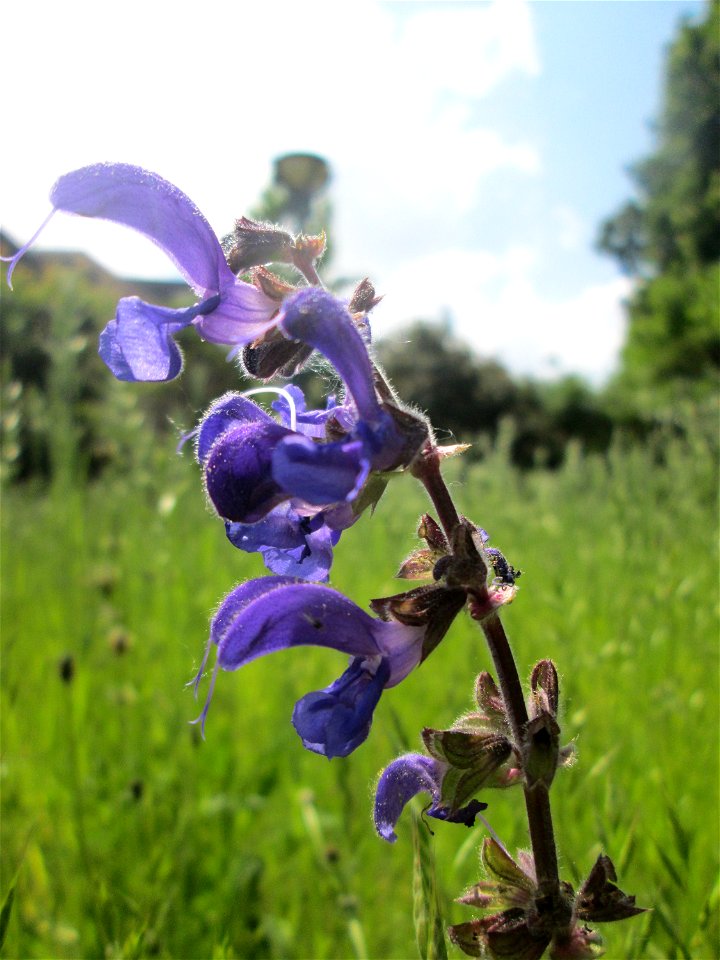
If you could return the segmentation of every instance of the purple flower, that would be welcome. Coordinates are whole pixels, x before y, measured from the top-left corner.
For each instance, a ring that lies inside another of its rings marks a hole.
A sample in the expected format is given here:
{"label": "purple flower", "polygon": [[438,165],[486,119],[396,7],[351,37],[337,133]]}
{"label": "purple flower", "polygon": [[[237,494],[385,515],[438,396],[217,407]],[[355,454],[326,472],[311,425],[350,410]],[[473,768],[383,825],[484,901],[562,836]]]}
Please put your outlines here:
{"label": "purple flower", "polygon": [[343,405],[334,412],[334,418],[352,437],[362,442],[363,452],[375,470],[385,471],[408,466],[413,460],[428,437],[428,424],[422,417],[401,409],[387,398],[381,401],[376,390],[376,371],[369,354],[367,341],[342,302],[317,286],[298,291],[284,302],[279,320],[279,328],[286,336],[316,349],[332,363],[347,388]]}
{"label": "purple flower", "polygon": [[[289,502],[285,502],[274,509],[261,520],[255,523],[235,523],[226,521],[226,534],[232,544],[242,550],[261,554],[267,568],[274,573],[311,581],[325,581],[328,577],[333,558],[333,548],[339,540],[340,531],[329,528],[323,512],[311,517],[305,516],[293,509]],[[356,519],[350,510],[350,523]]]}
{"label": "purple flower", "polygon": [[[196,681],[197,687],[212,645],[217,645],[216,669],[235,670],[261,656],[294,647],[310,645],[330,648],[351,656],[350,664],[340,678],[322,690],[309,693],[298,701],[293,712],[293,723],[306,748],[330,758],[347,755],[366,739],[371,725],[373,712],[383,690],[398,684],[427,656],[429,649],[425,642],[429,624],[410,625],[392,619],[380,620],[371,616],[341,594],[325,586],[298,581],[289,577],[272,576],[249,581],[237,587],[225,598],[212,621],[207,650]],[[204,723],[214,683],[214,674],[207,702],[199,719]]]}
{"label": "purple flower", "polygon": [[[376,395],[373,368],[365,342],[342,303],[322,289],[309,288],[293,294],[283,304],[277,327],[289,337],[322,351],[334,365],[347,388],[343,403],[331,405],[325,411],[307,411],[300,390],[286,391],[287,400],[275,406],[282,419],[280,423],[241,394],[228,394],[212,405],[200,425],[198,435],[198,458],[203,466],[207,493],[218,513],[231,523],[254,524],[289,499],[298,515],[311,516],[331,508],[342,513],[342,522],[326,520],[334,530],[344,529],[355,517],[344,508],[358,497],[372,471],[381,472],[409,465],[427,438],[426,423],[408,415],[401,420]],[[290,399],[297,409],[290,411]]]}
{"label": "purple flower", "polygon": [[420,754],[406,754],[393,761],[382,773],[377,784],[374,811],[375,826],[379,835],[389,842],[395,842],[397,838],[394,828],[406,804],[416,795],[422,792],[430,793],[432,803],[426,812],[428,816],[454,823],[461,823],[469,827],[473,825],[476,817],[488,805],[473,799],[456,811],[441,801],[442,781],[448,766],[433,758]]}
{"label": "purple flower", "polygon": [[[359,518],[349,502],[367,477],[369,465],[354,455],[360,444],[319,444],[315,438],[325,433],[324,421],[340,409],[331,404],[326,411],[307,411],[301,389],[290,385],[280,392],[280,398],[274,405],[280,416],[280,423],[242,393],[227,393],[211,406],[197,431],[197,458],[204,468],[207,493],[217,512],[225,519],[228,539],[241,550],[261,553],[268,569],[276,573],[311,580],[326,580],[332,561],[332,550],[342,532]],[[283,446],[304,444],[305,461],[290,469],[286,465],[294,450],[287,456]]]}
{"label": "purple flower", "polygon": [[273,326],[278,304],[256,287],[237,279],[228,266],[220,243],[206,219],[186,195],[158,175],[129,164],[103,163],[82,168],[62,176],[54,185],[49,196],[54,209],[33,237],[11,260],[8,282],[17,263],[53,215],[58,211],[111,221],[128,226],[150,239],[167,254],[200,299],[194,306],[183,309],[172,309],[146,303],[136,297],[123,298],[118,304],[116,317],[108,323],[100,338],[99,353],[117,379],[129,381],[164,381],[176,377],[182,369],[182,356],[173,338],[178,331],[192,324],[204,339],[219,343],[239,345],[250,343]]}

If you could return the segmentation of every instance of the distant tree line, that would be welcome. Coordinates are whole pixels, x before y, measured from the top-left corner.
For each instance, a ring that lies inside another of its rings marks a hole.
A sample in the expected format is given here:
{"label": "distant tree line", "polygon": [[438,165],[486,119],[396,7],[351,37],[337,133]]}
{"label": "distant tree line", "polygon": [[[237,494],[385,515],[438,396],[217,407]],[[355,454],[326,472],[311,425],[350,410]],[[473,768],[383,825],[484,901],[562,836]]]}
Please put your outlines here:
{"label": "distant tree line", "polygon": [[612,437],[614,424],[594,392],[581,378],[572,376],[551,384],[542,384],[529,379],[515,379],[498,362],[482,359],[452,334],[448,324],[418,321],[377,345],[378,357],[402,399],[412,403],[429,415],[441,442],[484,440],[477,447],[474,455],[480,455],[485,444],[494,441],[502,424],[511,420],[513,428],[510,456],[515,465],[525,469],[535,466],[557,467],[562,463],[568,442],[575,439],[588,452],[606,451]]}

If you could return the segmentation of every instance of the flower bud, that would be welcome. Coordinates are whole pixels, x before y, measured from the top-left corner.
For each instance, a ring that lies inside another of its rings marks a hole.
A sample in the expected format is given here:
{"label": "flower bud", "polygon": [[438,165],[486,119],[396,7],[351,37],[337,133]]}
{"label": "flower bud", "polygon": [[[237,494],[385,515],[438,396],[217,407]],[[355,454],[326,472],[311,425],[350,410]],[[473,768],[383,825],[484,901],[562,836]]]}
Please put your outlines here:
{"label": "flower bud", "polygon": [[351,314],[366,314],[378,304],[383,299],[382,296],[376,296],[376,292],[374,286],[368,278],[364,278],[356,287],[351,297],[348,305],[348,309]]}
{"label": "flower bud", "polygon": [[527,784],[531,787],[538,782],[544,783],[546,787],[550,787],[559,763],[559,740],[560,728],[555,719],[550,714],[544,713],[530,720],[526,728],[526,735],[524,754],[522,766]]}
{"label": "flower bud", "polygon": [[556,717],[558,712],[559,700],[559,682],[556,668],[551,660],[547,659],[538,662],[533,669],[530,680],[531,692],[529,707],[530,715],[534,717],[544,712]]}
{"label": "flower bud", "polygon": [[492,676],[488,672],[484,671],[477,676],[475,684],[475,699],[480,709],[486,716],[507,722],[505,706],[502,696]]}
{"label": "flower bud", "polygon": [[417,533],[420,538],[425,540],[428,546],[413,551],[403,562],[395,577],[405,579],[432,579],[439,580],[444,574],[444,569],[438,572],[437,565],[441,560],[448,561],[448,543],[440,527],[430,515],[424,514],[420,520]]}
{"label": "flower bud", "polygon": [[471,522],[463,518],[453,531],[452,536],[452,564],[447,574],[447,582],[449,586],[461,586],[481,597],[485,596],[487,592],[486,587],[487,567],[474,541],[475,527]]}
{"label": "flower bud", "polygon": [[445,553],[449,552],[449,544],[440,526],[430,515],[426,513],[421,516],[417,532],[418,537],[425,540],[431,550],[440,553]]}
{"label": "flower bud", "polygon": [[400,579],[419,580],[429,579],[433,576],[433,572],[437,559],[429,549],[419,549],[410,554],[402,563],[395,577]]}
{"label": "flower bud", "polygon": [[258,222],[245,217],[236,221],[232,239],[232,244],[226,253],[226,260],[231,270],[237,274],[245,272],[252,267],[274,262],[291,263],[295,244],[292,235],[272,224]]}
{"label": "flower bud", "polygon": [[242,354],[243,365],[250,376],[263,380],[269,380],[276,376],[291,377],[298,373],[312,353],[314,348],[300,342],[286,338],[277,328],[273,328],[251,344],[244,347]]}

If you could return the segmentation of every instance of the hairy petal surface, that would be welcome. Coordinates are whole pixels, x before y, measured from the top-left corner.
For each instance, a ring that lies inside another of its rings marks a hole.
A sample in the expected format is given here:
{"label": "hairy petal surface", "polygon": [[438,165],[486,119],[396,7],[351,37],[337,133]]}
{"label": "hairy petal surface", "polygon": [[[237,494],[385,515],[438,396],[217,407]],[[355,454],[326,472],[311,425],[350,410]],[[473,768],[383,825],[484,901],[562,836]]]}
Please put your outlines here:
{"label": "hairy petal surface", "polygon": [[300,434],[294,434],[283,439],[274,450],[272,460],[272,470],[274,479],[292,495],[312,505],[325,505],[354,499],[368,476],[370,465],[364,455],[363,443],[356,441],[319,444]]}
{"label": "hairy petal surface", "polygon": [[99,338],[99,354],[116,378],[123,381],[165,381],[175,378],[182,370],[182,356],[179,348],[173,339],[173,335],[193,322],[199,311],[219,298],[215,297],[187,309],[175,309],[149,304],[136,297],[128,297],[119,301],[115,318],[108,323]]}
{"label": "hairy petal surface", "polygon": [[269,577],[244,584],[234,590],[223,602],[211,624],[211,637],[218,646],[218,660],[224,670],[235,670],[260,656],[295,646],[306,645],[326,647],[358,657],[375,657],[381,652],[375,637],[376,621],[344,596],[325,586],[294,581],[284,577]]}
{"label": "hairy petal surface", "polygon": [[375,394],[372,367],[365,342],[354,325],[346,308],[337,298],[316,286],[299,291],[284,302],[280,326],[290,338],[301,341],[317,349],[329,359],[344,381],[362,419],[372,421],[377,420],[381,412]]}
{"label": "hairy petal surface", "polygon": [[235,278],[226,263],[224,253],[216,236],[206,219],[192,201],[179,189],[158,175],[133,165],[122,163],[101,163],[84,167],[60,177],[51,190],[50,199],[56,210],[114,222],[130,227],[145,236],[164,251],[197,294],[220,291],[221,281],[233,283]]}
{"label": "hairy petal surface", "polygon": [[215,441],[230,429],[246,423],[276,424],[274,420],[256,403],[240,393],[230,392],[215,400],[204,416],[198,431],[196,455],[199,462],[204,464]]}
{"label": "hairy petal surface", "polygon": [[428,816],[451,823],[460,823],[468,827],[473,826],[476,816],[488,806],[474,798],[460,808],[452,808],[441,800],[442,782],[447,770],[447,765],[433,758],[420,754],[406,754],[396,759],[383,771],[377,785],[374,812],[375,826],[379,835],[389,842],[395,842],[397,838],[394,828],[404,808],[413,797],[422,792],[430,793],[432,802],[426,812]]}
{"label": "hairy petal surface", "polygon": [[395,842],[397,838],[394,828],[406,804],[421,791],[429,793],[434,803],[439,801],[442,776],[442,768],[438,761],[421,754],[407,754],[396,759],[383,771],[377,784],[374,811],[374,818],[376,829],[379,835],[389,842]]}
{"label": "hairy petal surface", "polygon": [[290,496],[272,477],[272,462],[273,450],[278,442],[291,432],[268,417],[268,422],[262,420],[238,424],[227,430],[213,443],[205,462],[205,480],[207,493],[220,516],[231,521],[250,523],[261,519],[278,504]]}

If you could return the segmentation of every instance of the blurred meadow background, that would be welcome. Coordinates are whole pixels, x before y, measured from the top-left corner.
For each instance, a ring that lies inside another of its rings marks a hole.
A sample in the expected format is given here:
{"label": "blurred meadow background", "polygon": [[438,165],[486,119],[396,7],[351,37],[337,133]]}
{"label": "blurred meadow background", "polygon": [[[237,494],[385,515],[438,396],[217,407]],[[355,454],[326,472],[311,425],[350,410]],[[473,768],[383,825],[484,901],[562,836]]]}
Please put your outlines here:
{"label": "blurred meadow background", "polygon": [[[58,83],[73,86],[64,121],[79,133],[40,158],[47,183],[3,158],[9,191],[1,251],[10,254],[43,218],[43,192],[58,173],[96,159],[123,159],[153,167],[187,191],[222,233],[243,212],[311,230],[327,225],[331,243],[324,274],[341,294],[367,270],[386,296],[374,322],[377,352],[403,398],[428,411],[441,439],[472,442],[471,451],[447,465],[459,509],[484,527],[522,574],[518,599],[503,615],[523,678],[540,657],[553,657],[560,671],[564,741],[575,739],[579,760],[557,776],[552,793],[562,876],[577,886],[601,851],[613,858],[622,887],[653,912],[603,929],[608,958],[713,958],[718,956],[718,410],[718,3],[501,3],[349,4],[352,16],[320,3],[305,5],[297,36],[312,45],[346,36],[397,55],[396,70],[426,64],[433,25],[465,47],[468,10],[482,16],[473,63],[454,75],[434,103],[448,150],[469,146],[473,162],[505,142],[494,169],[444,171],[459,194],[439,192],[444,214],[422,203],[442,154],[420,158],[424,128],[413,129],[399,198],[382,195],[403,177],[378,141],[354,89],[353,152],[334,147],[313,108],[302,139],[292,108],[280,142],[265,137],[263,74],[226,65],[211,81],[195,65],[196,96],[218,83],[245,135],[242,154],[216,123],[179,131],[174,93],[190,98],[187,76],[148,95],[164,102],[173,135],[148,125],[135,90],[116,104],[111,80],[83,88],[78,62],[59,64]],[[417,955],[413,918],[411,817],[403,816],[394,847],[376,838],[371,819],[373,785],[381,769],[402,750],[419,749],[422,726],[446,727],[470,706],[474,676],[491,665],[479,629],[462,615],[429,662],[381,699],[369,739],[348,759],[329,762],[302,749],[289,721],[295,699],[339,675],[343,658],[330,651],[297,648],[219,677],[204,743],[190,721],[201,709],[187,686],[201,660],[210,615],[235,582],[264,574],[260,559],[233,549],[206,505],[190,444],[176,446],[214,396],[245,383],[220,349],[182,336],[187,365],[181,379],[168,385],[117,384],[96,355],[97,336],[122,296],[135,293],[155,302],[190,303],[187,292],[142,240],[80,222],[66,229],[54,222],[44,245],[29,253],[2,294],[2,710],[0,928],[3,956],[15,958],[409,958]],[[331,583],[361,605],[402,588],[393,573],[414,546],[418,516],[429,506],[410,477],[392,481],[376,512],[342,535]],[[505,125],[514,115],[546,146],[553,112],[586,111],[609,72],[575,73],[591,32],[597,58],[616,36],[617,71],[628,70],[643,30],[654,57],[655,86],[641,77],[621,113],[618,86],[597,102],[595,140],[564,140],[578,196],[545,210],[538,199],[570,174],[539,175],[534,153]],[[439,895],[450,924],[473,916],[453,900],[477,879],[481,831],[432,822]],[[212,19],[179,36],[188,11],[157,5],[143,31],[131,16],[106,43],[111,67],[135,29],[140,52],[202,38]],[[510,850],[529,845],[521,795],[510,790],[487,795],[489,820]],[[272,157],[311,148],[330,179],[297,195]],[[635,165],[623,181],[611,164],[608,141],[647,102],[657,121],[651,132],[623,132],[621,162]],[[275,69],[321,105],[324,78],[297,56]],[[471,109],[502,133],[463,140],[456,112]],[[549,260],[533,259],[492,207],[488,192]],[[279,47],[294,33],[297,8],[272,3]],[[238,36],[271,38],[250,8],[238,20]],[[248,173],[220,217],[208,179],[227,189]],[[330,373],[318,365],[300,379],[317,398]],[[20,45],[29,43],[27,13],[8,11]],[[548,88],[509,91],[514,70]],[[404,192],[418,206],[402,236]],[[409,124],[420,123],[412,91],[406,91]],[[96,105],[97,90],[115,110],[116,124]],[[373,229],[379,250],[352,238]],[[481,241],[467,232],[477,220],[489,225]],[[42,109],[31,79],[24,103]],[[371,95],[389,84],[384,63]],[[172,140],[175,158],[164,164],[165,141]],[[443,44],[439,67],[453,58]]]}

